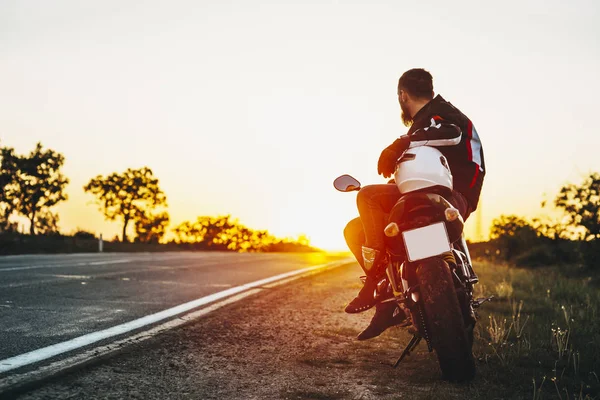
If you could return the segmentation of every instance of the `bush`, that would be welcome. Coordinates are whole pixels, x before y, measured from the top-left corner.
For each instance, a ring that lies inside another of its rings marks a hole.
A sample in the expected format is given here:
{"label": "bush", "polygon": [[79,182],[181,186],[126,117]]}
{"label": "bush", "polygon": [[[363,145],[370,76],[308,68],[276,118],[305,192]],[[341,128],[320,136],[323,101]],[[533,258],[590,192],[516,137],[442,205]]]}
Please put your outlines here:
{"label": "bush", "polygon": [[485,249],[485,255],[489,258],[508,261],[522,267],[538,267],[550,265],[573,264],[581,263],[588,264],[600,256],[600,241],[581,246],[581,242],[566,239],[557,234],[544,235],[556,231],[538,221],[535,226],[525,219],[515,216],[502,216],[494,221],[491,233],[492,239]]}
{"label": "bush", "polygon": [[503,281],[495,285],[495,292],[498,298],[503,299],[508,299],[512,298],[514,290],[513,285],[509,282],[508,282],[504,280]]}
{"label": "bush", "polygon": [[493,221],[491,231],[491,236],[496,245],[498,256],[505,261],[513,260],[518,256],[536,245],[538,241],[538,236],[534,227],[527,221],[519,217],[513,215],[507,216],[503,215]]}
{"label": "bush", "polygon": [[95,239],[96,237],[94,233],[82,229],[78,229],[73,235],[74,238],[79,239]]}
{"label": "bush", "polygon": [[580,259],[584,266],[591,270],[596,271],[600,271],[600,239],[596,239],[591,241],[580,241],[578,246],[577,253]]}
{"label": "bush", "polygon": [[556,263],[560,261],[553,249],[553,248],[546,243],[539,245],[534,247],[520,254],[514,258],[514,262],[517,266],[526,267],[538,267],[556,264]]}

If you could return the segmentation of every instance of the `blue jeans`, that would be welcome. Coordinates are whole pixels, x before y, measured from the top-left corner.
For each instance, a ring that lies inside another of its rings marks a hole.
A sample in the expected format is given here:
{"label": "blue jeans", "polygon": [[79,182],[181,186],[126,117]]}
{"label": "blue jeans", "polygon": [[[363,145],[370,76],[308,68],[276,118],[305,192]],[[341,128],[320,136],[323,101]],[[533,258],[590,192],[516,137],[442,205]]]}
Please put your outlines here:
{"label": "blue jeans", "polygon": [[[385,240],[384,231],[389,213],[400,197],[400,193],[395,183],[364,186],[357,195],[357,204],[360,217],[352,220],[347,224],[344,230],[344,235],[348,246],[356,258],[360,265],[364,267],[362,256],[362,245],[382,251],[385,247]],[[451,196],[447,199],[453,206],[457,208],[465,221],[473,211],[463,194],[453,191]]]}

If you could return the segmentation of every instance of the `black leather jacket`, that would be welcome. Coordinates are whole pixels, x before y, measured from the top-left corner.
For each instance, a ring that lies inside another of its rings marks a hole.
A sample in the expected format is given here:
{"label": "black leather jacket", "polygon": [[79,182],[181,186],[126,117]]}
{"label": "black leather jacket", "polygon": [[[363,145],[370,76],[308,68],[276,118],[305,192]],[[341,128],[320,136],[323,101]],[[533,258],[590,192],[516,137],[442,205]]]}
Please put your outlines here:
{"label": "black leather jacket", "polygon": [[450,103],[444,100],[441,95],[437,95],[414,116],[414,121],[407,134],[410,140],[410,148],[424,145],[433,146],[442,152],[447,159],[453,176],[453,185],[455,190],[463,194],[466,198],[472,211],[476,210],[485,174],[485,165],[482,145],[475,127],[468,117]]}

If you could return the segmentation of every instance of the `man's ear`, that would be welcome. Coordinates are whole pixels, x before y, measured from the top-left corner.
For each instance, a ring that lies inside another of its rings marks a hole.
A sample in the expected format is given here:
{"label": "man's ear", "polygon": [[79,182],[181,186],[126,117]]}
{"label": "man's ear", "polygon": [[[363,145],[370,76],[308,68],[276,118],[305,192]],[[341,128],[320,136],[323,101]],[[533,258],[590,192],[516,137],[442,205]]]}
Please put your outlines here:
{"label": "man's ear", "polygon": [[405,103],[409,100],[409,97],[406,91],[404,90],[403,89],[400,93],[400,100]]}

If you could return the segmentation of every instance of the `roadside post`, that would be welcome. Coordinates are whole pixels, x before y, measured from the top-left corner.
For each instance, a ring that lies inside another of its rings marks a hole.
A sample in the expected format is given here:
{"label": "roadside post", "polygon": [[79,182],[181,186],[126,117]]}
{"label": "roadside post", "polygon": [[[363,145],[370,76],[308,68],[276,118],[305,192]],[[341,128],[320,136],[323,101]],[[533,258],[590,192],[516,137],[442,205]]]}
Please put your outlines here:
{"label": "roadside post", "polygon": [[102,253],[103,251],[103,241],[102,234],[100,234],[99,237],[99,252]]}

